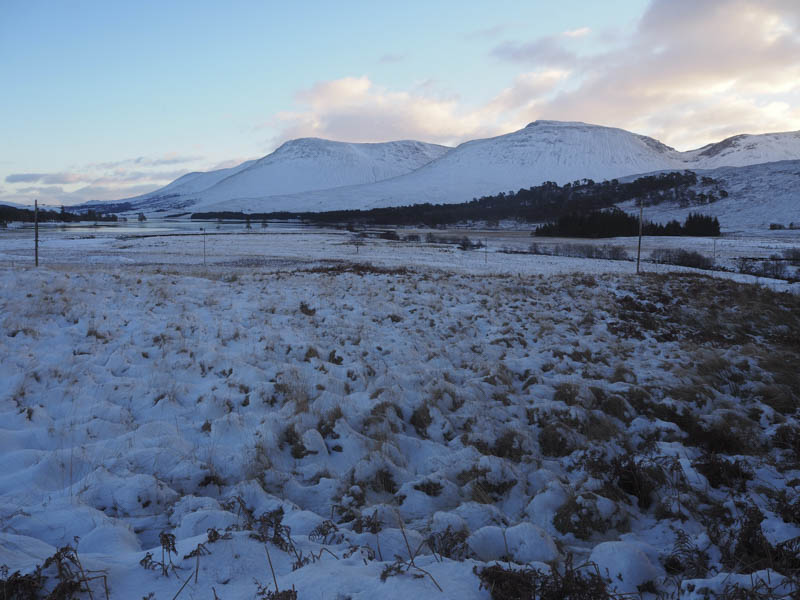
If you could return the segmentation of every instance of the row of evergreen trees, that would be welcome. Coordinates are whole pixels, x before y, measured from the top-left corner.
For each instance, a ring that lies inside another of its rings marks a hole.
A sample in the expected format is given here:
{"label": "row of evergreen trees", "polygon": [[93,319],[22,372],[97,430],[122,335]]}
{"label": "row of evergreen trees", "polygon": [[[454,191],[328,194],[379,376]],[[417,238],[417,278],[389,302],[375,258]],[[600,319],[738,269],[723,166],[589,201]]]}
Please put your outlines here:
{"label": "row of evergreen trees", "polygon": [[[100,213],[92,209],[82,213],[75,213],[68,211],[62,206],[60,211],[41,209],[38,210],[38,218],[39,222],[56,222],[105,221],[116,222],[119,218],[114,214]],[[34,222],[36,217],[34,209],[29,209],[19,208],[7,205],[0,205],[0,222]]]}
{"label": "row of evergreen trees", "polygon": [[[592,211],[587,213],[572,213],[559,217],[556,221],[537,227],[532,234],[537,236],[594,238],[636,236],[639,232],[639,218],[616,208],[609,210]],[[682,225],[677,219],[664,224],[659,224],[648,221],[643,222],[643,234],[651,236],[720,236],[720,225],[717,218],[700,214],[690,213]]]}

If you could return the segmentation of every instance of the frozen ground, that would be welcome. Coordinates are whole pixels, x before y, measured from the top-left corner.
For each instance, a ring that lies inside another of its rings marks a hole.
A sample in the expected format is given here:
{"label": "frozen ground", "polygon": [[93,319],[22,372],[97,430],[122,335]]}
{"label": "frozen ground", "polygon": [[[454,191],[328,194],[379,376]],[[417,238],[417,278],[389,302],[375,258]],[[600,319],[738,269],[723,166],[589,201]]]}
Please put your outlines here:
{"label": "frozen ground", "polygon": [[[600,573],[614,592],[699,598],[753,587],[776,596],[796,589],[800,527],[800,425],[798,419],[800,299],[783,284],[755,285],[752,278],[659,271],[636,278],[631,263],[459,251],[450,246],[372,241],[358,249],[337,233],[208,236],[205,268],[201,236],[69,238],[56,232],[44,236],[40,270],[31,269],[29,237],[13,231],[0,237],[0,557],[14,583],[69,543],[78,553],[62,552],[39,573],[47,591],[58,582],[58,566],[81,564],[89,578],[105,574],[111,598],[175,597],[208,598],[267,597],[267,590],[296,588],[299,598],[490,598],[472,568],[539,569],[542,577],[587,563],[582,576]],[[90,580],[94,598],[104,597],[103,580]]]}

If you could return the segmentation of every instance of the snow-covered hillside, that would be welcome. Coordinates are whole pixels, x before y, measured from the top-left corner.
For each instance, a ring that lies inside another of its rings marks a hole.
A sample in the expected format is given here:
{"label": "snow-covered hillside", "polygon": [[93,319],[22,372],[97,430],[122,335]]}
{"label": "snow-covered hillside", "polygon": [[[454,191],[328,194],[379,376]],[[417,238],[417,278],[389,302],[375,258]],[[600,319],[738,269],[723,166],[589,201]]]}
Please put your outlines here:
{"label": "snow-covered hillside", "polygon": [[[773,223],[784,225],[791,223],[800,224],[800,160],[791,160],[739,167],[724,167],[696,171],[701,180],[705,177],[712,178],[715,183],[711,185],[698,184],[697,193],[714,193],[718,199],[710,204],[683,206],[670,201],[646,208],[647,220],[663,223],[673,220],[684,221],[688,214],[694,212],[717,217],[724,232],[735,232],[765,230]],[[619,206],[632,213],[639,211],[631,200]],[[719,188],[728,192],[728,197],[719,197]]]}
{"label": "snow-covered hillside", "polygon": [[792,132],[755,135],[739,135],[728,138],[716,144],[710,144],[699,149],[683,153],[683,157],[687,164],[688,168],[703,168],[707,169],[724,166],[744,166],[779,161],[800,159],[800,131]]}
{"label": "snow-covered hillside", "polygon": [[286,142],[271,154],[261,159],[235,175],[227,178],[200,194],[199,206],[233,198],[255,198],[311,190],[318,190],[363,183],[371,183],[411,172],[448,152],[451,148],[414,141],[403,141],[374,144],[358,144],[337,142],[315,138],[306,138]]}
{"label": "snow-covered hillside", "polygon": [[194,173],[184,176],[161,189],[133,200],[136,209],[148,209],[168,207],[180,208],[189,205],[195,210],[203,210],[206,205],[237,198],[257,198],[358,184],[371,183],[411,172],[448,152],[450,148],[443,146],[414,141],[403,141],[369,144],[345,143],[313,138],[304,138],[286,142],[271,154],[255,161],[250,161],[233,168],[204,173]]}
{"label": "snow-covered hillside", "polygon": [[462,202],[478,196],[531,186],[548,180],[563,183],[582,178],[603,179],[668,168],[683,168],[679,153],[655,140],[619,129],[570,122],[536,121],[521,130],[497,137],[466,142],[440,158],[407,175],[375,184],[262,199],[257,201],[230,196],[215,206],[218,211],[228,205],[233,210],[319,210],[349,208],[367,208],[428,202],[437,203]]}
{"label": "snow-covered hillside", "polygon": [[128,199],[134,207],[155,210],[160,208],[171,209],[177,209],[193,203],[187,199],[195,194],[215,185],[222,180],[246,169],[257,161],[247,161],[234,167],[204,172],[194,172],[185,174],[169,184],[157,190],[143,195]]}

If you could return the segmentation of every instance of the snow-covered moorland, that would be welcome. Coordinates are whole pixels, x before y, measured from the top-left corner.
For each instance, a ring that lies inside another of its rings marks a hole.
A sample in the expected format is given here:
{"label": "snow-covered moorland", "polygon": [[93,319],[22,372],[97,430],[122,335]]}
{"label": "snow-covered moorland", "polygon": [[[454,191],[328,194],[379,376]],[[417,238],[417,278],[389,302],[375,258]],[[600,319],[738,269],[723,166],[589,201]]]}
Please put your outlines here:
{"label": "snow-covered moorland", "polygon": [[331,598],[510,598],[548,587],[578,585],[601,598],[626,593],[700,598],[754,587],[766,594],[797,593],[800,540],[799,297],[748,284],[682,273],[525,274],[319,261],[285,268],[151,266],[0,269],[0,559],[7,585],[48,592],[60,581],[90,588],[93,598],[239,598],[264,597]]}

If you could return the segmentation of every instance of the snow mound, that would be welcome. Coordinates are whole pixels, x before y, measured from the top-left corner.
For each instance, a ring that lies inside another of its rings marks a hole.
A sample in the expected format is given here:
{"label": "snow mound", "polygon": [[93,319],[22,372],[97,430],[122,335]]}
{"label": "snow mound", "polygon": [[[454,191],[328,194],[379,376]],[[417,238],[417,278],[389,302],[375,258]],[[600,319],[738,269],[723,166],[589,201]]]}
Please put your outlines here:
{"label": "snow mound", "polygon": [[602,575],[610,577],[612,586],[618,593],[627,594],[634,594],[639,593],[637,587],[651,581],[655,581],[666,575],[659,562],[657,552],[650,546],[642,543],[619,541],[601,543],[594,547],[590,557],[590,562],[596,563]]}
{"label": "snow mound", "polygon": [[509,558],[518,564],[529,564],[534,562],[549,563],[559,558],[559,553],[555,543],[550,535],[542,529],[528,522],[524,522],[504,530],[496,526],[486,526],[474,532],[467,540],[470,548],[479,559],[487,562]]}

